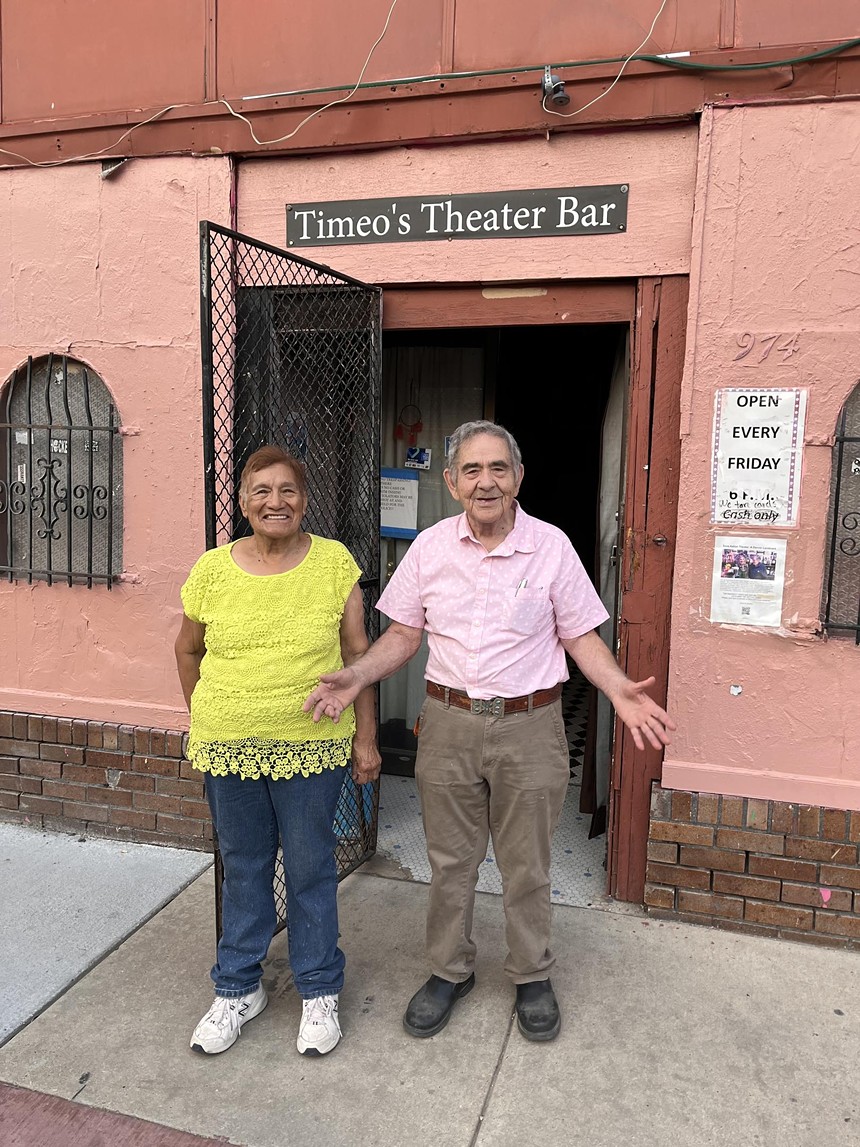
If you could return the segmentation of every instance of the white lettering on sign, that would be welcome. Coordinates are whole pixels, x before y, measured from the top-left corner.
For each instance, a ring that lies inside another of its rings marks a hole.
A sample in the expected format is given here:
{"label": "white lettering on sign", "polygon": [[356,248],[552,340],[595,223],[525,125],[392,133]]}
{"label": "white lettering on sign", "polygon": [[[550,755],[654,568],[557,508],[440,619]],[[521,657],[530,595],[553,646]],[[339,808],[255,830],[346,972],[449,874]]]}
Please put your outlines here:
{"label": "white lettering on sign", "polygon": [[798,501],[807,391],[795,388],[746,389],[728,388],[717,392],[715,402],[712,471],[711,518],[712,522],[735,523],[755,522],[772,526],[792,526],[797,524]]}
{"label": "white lettering on sign", "polygon": [[559,219],[557,225],[560,228],[570,227],[579,224],[586,228],[599,227],[606,227],[610,226],[609,212],[616,209],[616,203],[608,203],[598,206],[594,204],[587,204],[580,212],[578,197],[568,196],[559,196]]}
{"label": "white lettering on sign", "polygon": [[287,246],[341,244],[382,241],[410,241],[431,239],[515,237],[623,232],[626,228],[628,184],[574,188],[550,188],[473,194],[405,197],[398,200],[370,199],[287,206]]}

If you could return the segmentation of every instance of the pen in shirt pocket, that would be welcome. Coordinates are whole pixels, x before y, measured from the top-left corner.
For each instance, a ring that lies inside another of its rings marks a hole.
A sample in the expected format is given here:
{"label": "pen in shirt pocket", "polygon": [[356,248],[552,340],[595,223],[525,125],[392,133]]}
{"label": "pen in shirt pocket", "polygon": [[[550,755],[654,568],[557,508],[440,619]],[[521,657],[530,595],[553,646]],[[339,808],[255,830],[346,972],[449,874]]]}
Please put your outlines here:
{"label": "pen in shirt pocket", "polygon": [[527,588],[528,584],[528,578],[523,578],[517,585],[515,591],[515,596],[517,596],[520,590]]}

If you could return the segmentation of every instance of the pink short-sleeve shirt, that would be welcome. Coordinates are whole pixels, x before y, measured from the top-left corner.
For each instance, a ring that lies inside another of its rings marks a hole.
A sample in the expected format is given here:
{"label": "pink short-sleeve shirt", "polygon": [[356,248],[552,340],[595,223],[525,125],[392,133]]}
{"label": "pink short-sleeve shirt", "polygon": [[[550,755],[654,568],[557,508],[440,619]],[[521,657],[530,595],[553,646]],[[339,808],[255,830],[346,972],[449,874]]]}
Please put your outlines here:
{"label": "pink short-sleeve shirt", "polygon": [[514,697],[549,688],[569,677],[562,640],[577,638],[602,624],[609,617],[567,536],[561,530],[526,514],[517,504],[514,528],[501,545],[489,554],[473,536],[465,514],[444,519],[417,536],[380,597],[377,608],[392,620],[428,631],[429,657],[425,676],[428,680],[466,692],[472,698]]}

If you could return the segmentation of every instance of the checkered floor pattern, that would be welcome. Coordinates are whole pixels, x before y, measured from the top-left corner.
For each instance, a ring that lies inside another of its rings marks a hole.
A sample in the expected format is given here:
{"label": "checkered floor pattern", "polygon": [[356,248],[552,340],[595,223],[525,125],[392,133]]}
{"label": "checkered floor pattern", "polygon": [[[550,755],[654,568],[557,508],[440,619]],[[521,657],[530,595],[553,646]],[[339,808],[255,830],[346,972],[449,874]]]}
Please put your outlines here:
{"label": "checkered floor pattern", "polygon": [[570,752],[571,772],[575,776],[575,770],[582,765],[586,738],[588,715],[588,681],[574,668],[570,679],[565,685],[562,697],[562,709]]}
{"label": "checkered floor pattern", "polygon": [[[606,895],[605,834],[588,840],[591,816],[579,812],[582,758],[587,722],[588,683],[576,670],[565,687],[562,703],[571,755],[571,780],[565,804],[552,846],[551,893],[553,903],[585,907],[609,908],[613,903]],[[421,883],[429,883],[430,875],[415,778],[384,774],[381,781],[379,817],[378,854],[394,862],[409,878]],[[479,869],[478,890],[501,895],[502,887],[491,844],[487,857]]]}

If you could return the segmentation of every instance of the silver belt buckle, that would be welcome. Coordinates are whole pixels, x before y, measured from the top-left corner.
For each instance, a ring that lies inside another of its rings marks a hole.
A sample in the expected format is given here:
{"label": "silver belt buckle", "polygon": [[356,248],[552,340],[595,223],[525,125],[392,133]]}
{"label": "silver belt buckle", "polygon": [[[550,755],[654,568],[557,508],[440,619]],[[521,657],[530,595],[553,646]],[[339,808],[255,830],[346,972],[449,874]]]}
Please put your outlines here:
{"label": "silver belt buckle", "polygon": [[471,699],[471,712],[478,715],[486,713],[496,717],[500,717],[504,715],[504,698],[498,697],[488,699]]}

